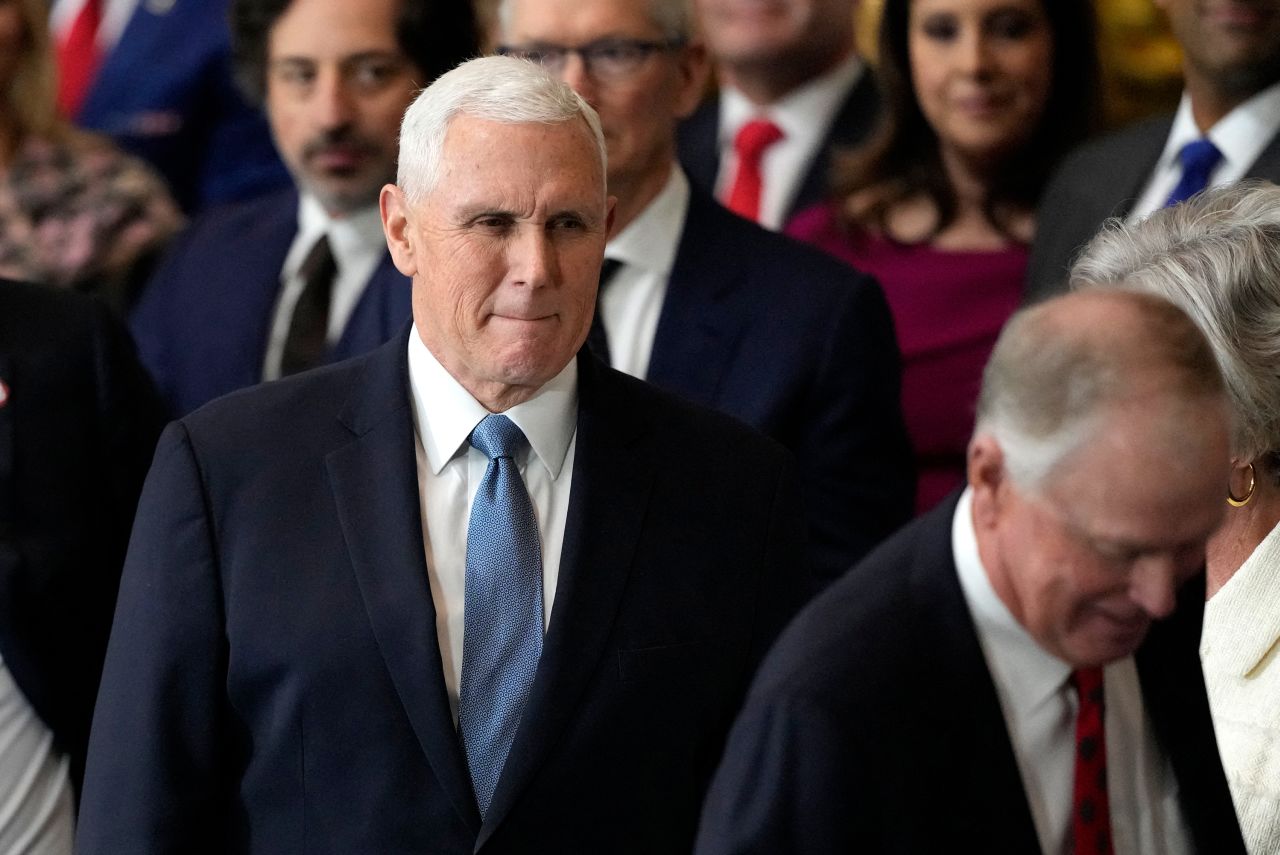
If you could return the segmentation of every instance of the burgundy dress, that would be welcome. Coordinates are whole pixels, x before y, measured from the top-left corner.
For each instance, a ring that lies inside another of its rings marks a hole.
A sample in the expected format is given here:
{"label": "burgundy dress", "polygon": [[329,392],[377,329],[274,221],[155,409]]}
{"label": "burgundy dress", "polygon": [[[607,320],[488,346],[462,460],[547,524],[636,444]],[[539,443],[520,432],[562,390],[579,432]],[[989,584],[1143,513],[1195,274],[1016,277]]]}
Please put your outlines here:
{"label": "burgundy dress", "polygon": [[824,205],[804,210],[789,222],[786,233],[819,247],[879,279],[892,311],[903,360],[902,401],[904,415],[915,453],[918,481],[916,508],[918,513],[931,508],[964,480],[965,452],[972,430],[981,373],[1001,327],[1021,302],[1029,248],[1020,244],[996,251],[946,251],[924,244],[901,244],[859,230],[851,231],[838,221],[835,207]]}

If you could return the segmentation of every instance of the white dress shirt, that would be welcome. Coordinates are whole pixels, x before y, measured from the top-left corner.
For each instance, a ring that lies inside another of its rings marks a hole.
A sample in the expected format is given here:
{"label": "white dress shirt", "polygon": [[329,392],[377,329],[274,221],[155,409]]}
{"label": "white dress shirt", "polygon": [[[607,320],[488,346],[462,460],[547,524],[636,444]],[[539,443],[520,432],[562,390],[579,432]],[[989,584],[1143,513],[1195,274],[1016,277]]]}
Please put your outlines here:
{"label": "white dress shirt", "polygon": [[[1070,854],[1077,697],[1068,680],[1073,668],[1040,647],[1013,616],[993,588],[979,554],[973,522],[971,491],[965,490],[953,518],[952,543],[959,578],[999,699],[1041,846],[1046,855]],[[1134,658],[1126,657],[1104,667],[1105,734],[1113,843],[1115,855],[1174,855],[1191,852],[1190,837],[1177,802],[1176,780],[1166,758],[1161,755],[1145,712]]]}
{"label": "white dress shirt", "polygon": [[[118,42],[124,30],[141,0],[103,0],[100,22],[95,41],[103,55],[109,53]],[[63,38],[85,5],[86,0],[55,0],[50,10],[49,21],[51,31],[59,38]],[[148,10],[161,15],[173,7],[175,0],[146,0]]]}
{"label": "white dress shirt", "polygon": [[1280,525],[1270,532],[1233,575],[1207,603],[1200,652],[1222,760],[1248,850],[1255,855],[1274,855],[1280,851]]}
{"label": "white dress shirt", "polygon": [[386,245],[378,206],[365,208],[341,218],[331,218],[315,198],[304,194],[299,201],[298,230],[281,270],[281,288],[275,309],[264,364],[264,380],[280,378],[281,362],[293,311],[305,285],[299,271],[305,259],[321,236],[327,234],[336,266],[329,307],[327,339],[330,346],[339,340],[367,284],[386,252]]}
{"label": "white dress shirt", "polygon": [[[488,457],[468,444],[471,431],[489,413],[445,369],[422,342],[415,325],[409,337],[408,360],[415,426],[417,470],[428,581],[437,617],[437,630],[448,697],[456,724],[462,664],[467,535],[473,498],[489,463]],[[576,446],[577,401],[577,365],[573,360],[529,400],[504,412],[525,434],[530,445],[516,462],[530,496],[539,531],[543,573],[544,629],[549,623],[557,586]]]}
{"label": "white dress shirt", "polygon": [[1184,92],[1164,149],[1143,192],[1127,220],[1131,223],[1163,207],[1181,178],[1182,172],[1179,153],[1188,142],[1207,136],[1224,156],[1210,175],[1209,186],[1220,186],[1241,180],[1267,145],[1280,131],[1280,82],[1257,94],[1234,109],[1210,128],[1207,134],[1202,134],[1193,118],[1189,96]]}
{"label": "white dress shirt", "polygon": [[52,732],[38,716],[13,679],[8,667],[0,659],[0,853],[20,853],[24,855],[70,855],[72,848],[74,809],[67,759],[54,749]]}
{"label": "white dress shirt", "polygon": [[605,257],[622,262],[603,290],[599,303],[599,308],[609,344],[610,361],[613,367],[637,378],[645,379],[670,275],[686,219],[690,193],[688,179],[678,165],[673,165],[670,176],[663,188],[637,218],[606,245]]}
{"label": "white dress shirt", "polygon": [[764,227],[776,230],[783,226],[785,217],[828,133],[842,104],[865,71],[864,63],[854,54],[828,72],[804,84],[777,101],[765,106],[756,105],[738,90],[726,85],[721,88],[718,137],[720,165],[716,183],[716,197],[722,201],[727,200],[738,168],[734,140],[740,128],[752,119],[767,118],[782,130],[784,138],[766,148],[761,162],[762,186],[759,221]]}

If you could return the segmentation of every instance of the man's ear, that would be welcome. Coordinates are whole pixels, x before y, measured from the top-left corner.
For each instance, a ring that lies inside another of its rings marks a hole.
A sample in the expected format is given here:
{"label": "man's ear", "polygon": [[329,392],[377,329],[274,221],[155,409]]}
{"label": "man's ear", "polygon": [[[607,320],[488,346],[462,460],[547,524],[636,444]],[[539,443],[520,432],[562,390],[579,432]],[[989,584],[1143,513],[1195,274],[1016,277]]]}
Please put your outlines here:
{"label": "man's ear", "polygon": [[384,233],[394,265],[404,276],[412,278],[417,271],[417,265],[410,236],[409,204],[402,190],[394,184],[387,184],[382,188],[379,198],[379,206]]}
{"label": "man's ear", "polygon": [[1005,501],[1008,476],[1005,467],[1004,452],[995,437],[987,433],[981,433],[974,436],[969,445],[966,459],[968,483],[971,490],[974,525],[979,531],[992,528],[998,519]]}

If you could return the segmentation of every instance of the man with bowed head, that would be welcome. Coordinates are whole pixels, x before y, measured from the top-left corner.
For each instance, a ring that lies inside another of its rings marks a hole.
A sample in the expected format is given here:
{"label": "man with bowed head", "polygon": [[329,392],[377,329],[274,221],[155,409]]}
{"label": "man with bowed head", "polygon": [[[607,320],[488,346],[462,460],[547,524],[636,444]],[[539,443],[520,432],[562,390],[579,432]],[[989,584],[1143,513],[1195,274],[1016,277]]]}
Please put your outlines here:
{"label": "man with bowed head", "polygon": [[798,488],[785,451],[728,418],[695,408],[578,353],[588,332],[613,202],[605,195],[604,142],[595,113],[571,90],[528,62],[493,56],[465,63],[437,80],[410,106],[402,125],[398,182],[381,190],[381,216],[395,265],[413,281],[413,324],[370,355],[224,398],[169,426],[143,493],[95,719],[81,819],[82,853],[688,852],[703,796],[754,668],[803,591]]}
{"label": "man with bowed head", "polygon": [[1155,296],[1118,292],[1069,295],[1014,316],[1002,334],[985,372],[964,492],[904,529],[800,613],[761,667],[707,801],[699,853],[933,852],[949,850],[958,840],[981,841],[982,851],[1065,853],[1240,853],[1244,851],[1216,746],[1198,655],[1205,584],[1202,572],[1206,542],[1222,519],[1221,485],[1228,458],[1229,410],[1213,352],[1182,311]]}

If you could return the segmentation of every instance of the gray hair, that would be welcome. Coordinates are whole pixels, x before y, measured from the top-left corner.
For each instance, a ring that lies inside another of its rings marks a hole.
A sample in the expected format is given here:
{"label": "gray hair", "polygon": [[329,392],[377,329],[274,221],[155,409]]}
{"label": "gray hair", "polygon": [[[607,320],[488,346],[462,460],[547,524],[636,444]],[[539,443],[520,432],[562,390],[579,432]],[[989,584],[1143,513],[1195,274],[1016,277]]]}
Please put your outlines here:
{"label": "gray hair", "polygon": [[433,189],[438,179],[444,142],[450,124],[458,115],[507,124],[543,123],[556,124],[581,118],[599,149],[603,176],[606,165],[605,143],[598,115],[572,88],[552,77],[535,64],[515,58],[492,56],[468,60],[442,76],[421,92],[406,112],[401,125],[397,183],[411,204],[418,204]]}
{"label": "gray hair", "polygon": [[[665,38],[671,40],[688,41],[694,37],[695,18],[691,6],[690,0],[643,0],[648,8],[648,14],[653,23],[661,29]],[[504,36],[510,32],[513,0],[500,0],[497,9],[497,19],[500,31]]]}
{"label": "gray hair", "polygon": [[1095,292],[1062,296],[1016,313],[1004,327],[985,369],[977,409],[975,435],[990,434],[1000,444],[1010,479],[1023,489],[1037,490],[1060,463],[1090,440],[1109,406],[1155,391],[1188,399],[1223,394],[1223,384],[1207,341],[1187,315],[1171,302],[1153,295],[1134,292]]}
{"label": "gray hair", "polygon": [[1070,273],[1072,288],[1107,286],[1158,294],[1176,303],[1194,319],[1210,342],[1223,375],[1233,413],[1232,454],[1249,462],[1280,451],[1280,187],[1256,180],[1202,193],[1182,204],[1158,211],[1133,226],[1113,219],[1086,247]]}

